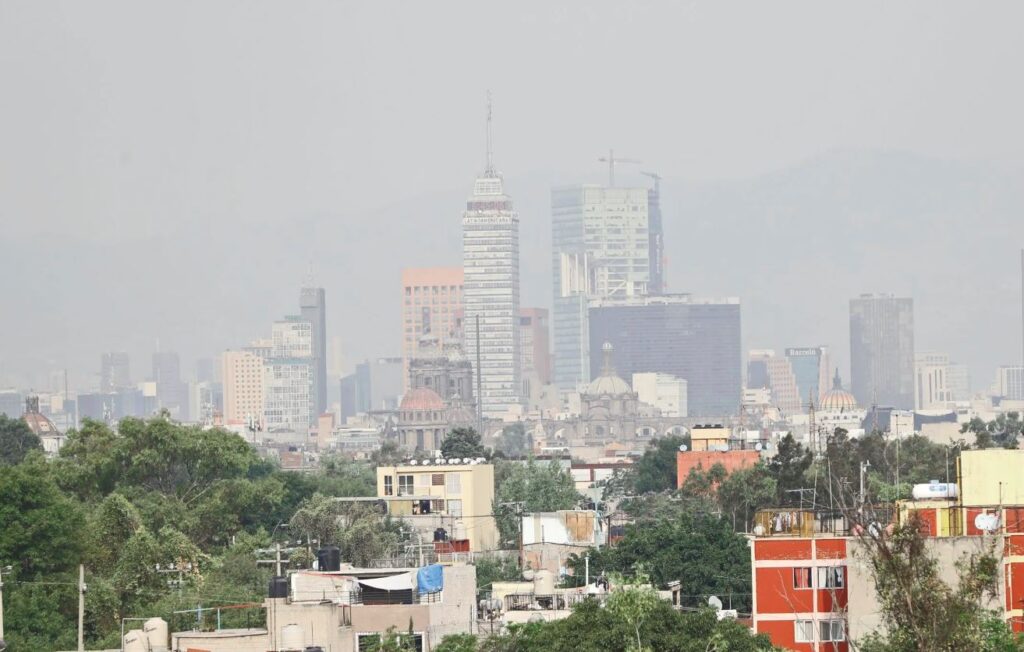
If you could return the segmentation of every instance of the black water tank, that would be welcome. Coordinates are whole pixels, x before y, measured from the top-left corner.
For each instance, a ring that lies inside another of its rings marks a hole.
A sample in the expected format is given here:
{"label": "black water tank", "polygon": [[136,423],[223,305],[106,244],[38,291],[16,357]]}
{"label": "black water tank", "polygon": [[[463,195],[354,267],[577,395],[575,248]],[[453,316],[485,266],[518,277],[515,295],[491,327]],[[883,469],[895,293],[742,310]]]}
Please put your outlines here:
{"label": "black water tank", "polygon": [[445,529],[440,527],[435,529],[434,533],[433,542],[442,542],[447,540],[447,533]]}
{"label": "black water tank", "polygon": [[323,648],[319,646],[308,646],[304,648],[304,652],[324,652]]}
{"label": "black water tank", "polygon": [[287,577],[281,576],[273,576],[269,582],[268,595],[269,598],[288,598],[288,581]]}
{"label": "black water tank", "polygon": [[336,571],[340,570],[340,549],[335,546],[326,546],[317,550],[317,557],[318,569],[321,571]]}

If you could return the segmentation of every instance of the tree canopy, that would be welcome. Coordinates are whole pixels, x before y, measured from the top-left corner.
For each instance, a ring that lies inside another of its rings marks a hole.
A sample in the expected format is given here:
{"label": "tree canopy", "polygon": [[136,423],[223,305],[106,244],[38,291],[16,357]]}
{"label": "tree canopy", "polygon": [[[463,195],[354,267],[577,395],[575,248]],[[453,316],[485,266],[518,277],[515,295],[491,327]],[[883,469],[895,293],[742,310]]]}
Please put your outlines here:
{"label": "tree canopy", "polygon": [[481,441],[481,436],[475,429],[466,427],[455,428],[448,432],[441,444],[442,455],[446,458],[470,458],[485,457],[487,452]]}
{"label": "tree canopy", "polygon": [[20,464],[31,451],[42,451],[42,445],[38,437],[21,418],[9,418],[6,414],[0,413],[0,466]]}
{"label": "tree canopy", "polygon": [[[518,513],[545,512],[576,508],[581,500],[571,476],[556,459],[543,464],[531,457],[524,462],[502,461],[496,474],[502,478],[500,482],[496,480],[495,494],[493,511],[495,515],[502,544],[507,547],[514,547],[518,536]],[[513,507],[512,503],[517,503],[519,508]]]}

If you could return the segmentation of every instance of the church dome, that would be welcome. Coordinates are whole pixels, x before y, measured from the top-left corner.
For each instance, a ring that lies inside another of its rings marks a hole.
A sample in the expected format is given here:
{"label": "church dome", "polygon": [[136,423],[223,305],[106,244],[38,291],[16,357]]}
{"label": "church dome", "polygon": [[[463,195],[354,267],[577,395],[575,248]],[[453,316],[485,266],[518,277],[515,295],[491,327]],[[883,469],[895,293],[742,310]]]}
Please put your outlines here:
{"label": "church dome", "polygon": [[444,400],[433,390],[425,387],[420,387],[407,392],[403,397],[399,409],[403,411],[426,410],[445,410]]}
{"label": "church dome", "polygon": [[616,374],[611,361],[612,360],[613,346],[607,341],[602,348],[604,363],[602,374],[593,380],[588,386],[585,393],[592,396],[609,395],[620,395],[632,393],[632,387]]}
{"label": "church dome", "polygon": [[842,412],[858,409],[855,397],[853,395],[842,388],[841,382],[837,369],[833,382],[833,388],[824,394],[821,399],[819,408],[821,411]]}

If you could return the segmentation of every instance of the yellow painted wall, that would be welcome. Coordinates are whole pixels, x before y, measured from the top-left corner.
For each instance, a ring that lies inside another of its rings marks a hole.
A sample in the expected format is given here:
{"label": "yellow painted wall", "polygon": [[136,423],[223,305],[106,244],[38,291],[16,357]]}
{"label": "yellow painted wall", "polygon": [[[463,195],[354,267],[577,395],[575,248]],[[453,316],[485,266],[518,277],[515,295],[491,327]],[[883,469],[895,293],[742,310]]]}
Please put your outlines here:
{"label": "yellow painted wall", "polygon": [[1024,505],[1024,450],[988,449],[990,450],[963,451],[959,460],[961,503],[966,506]]}

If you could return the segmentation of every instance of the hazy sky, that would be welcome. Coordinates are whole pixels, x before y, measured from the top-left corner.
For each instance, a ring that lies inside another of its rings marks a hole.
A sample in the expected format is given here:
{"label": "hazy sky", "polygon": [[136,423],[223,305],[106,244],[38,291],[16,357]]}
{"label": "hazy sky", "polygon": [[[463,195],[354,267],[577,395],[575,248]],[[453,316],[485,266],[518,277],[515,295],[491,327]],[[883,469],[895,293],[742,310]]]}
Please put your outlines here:
{"label": "hazy sky", "polygon": [[[47,371],[68,366],[77,385],[90,384],[102,350],[129,349],[135,376],[145,376],[156,340],[191,361],[268,332],[271,319],[296,310],[297,288],[309,263],[328,292],[330,332],[342,337],[347,362],[400,351],[397,276],[405,265],[459,264],[461,205],[483,163],[483,108],[486,89],[494,91],[496,160],[522,215],[523,305],[550,304],[548,191],[553,184],[605,179],[596,158],[610,147],[665,175],[670,282],[675,290],[736,295],[744,301],[744,345],[753,348],[827,342],[847,360],[846,300],[862,290],[913,293],[918,302],[918,348],[941,348],[972,365],[976,387],[987,384],[993,365],[1020,359],[1019,249],[1024,243],[1024,115],[1022,3],[878,2],[552,2],[54,2],[0,2],[0,245],[0,384],[44,383]],[[745,230],[715,228],[738,214],[781,244],[760,256]],[[869,179],[874,230],[849,206],[865,199],[843,193],[853,177]],[[810,178],[820,192],[817,224],[779,218],[811,212],[801,190]],[[689,258],[693,251],[717,251],[727,273],[713,269],[716,258]],[[804,244],[812,229],[817,243],[812,253]],[[891,223],[901,235],[894,243],[885,230]],[[844,269],[827,268],[834,254]]]}

